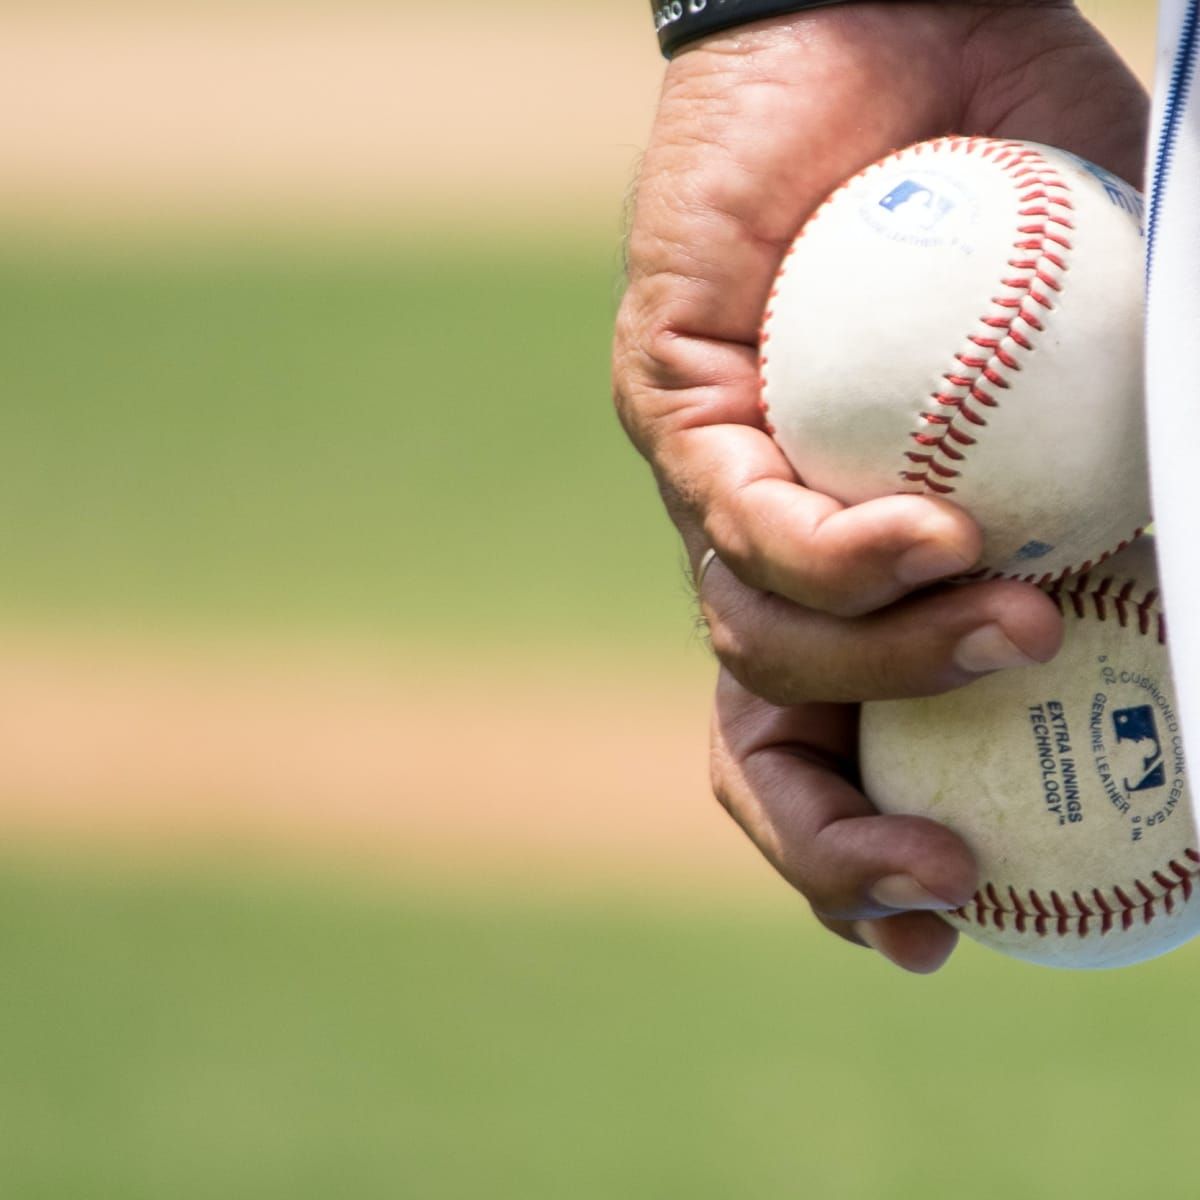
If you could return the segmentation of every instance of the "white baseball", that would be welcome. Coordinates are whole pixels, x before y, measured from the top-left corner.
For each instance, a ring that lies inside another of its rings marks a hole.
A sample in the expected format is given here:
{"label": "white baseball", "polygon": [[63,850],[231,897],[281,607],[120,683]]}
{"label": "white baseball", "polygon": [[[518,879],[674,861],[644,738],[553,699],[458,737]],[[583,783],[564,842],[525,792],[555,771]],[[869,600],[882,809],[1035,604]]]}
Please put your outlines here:
{"label": "white baseball", "polygon": [[1067,152],[1030,143],[973,138],[944,138],[911,146],[862,171],[837,190],[804,226],[783,263],[764,317],[761,344],[762,405],[769,428],[805,485],[849,505],[901,491],[944,496],[970,510],[984,530],[984,570],[1037,582],[1082,570],[1130,539],[1150,518],[1142,406],[1143,254],[1141,197],[1130,185]]}
{"label": "white baseball", "polygon": [[863,706],[860,750],[865,791],[883,811],[927,816],[957,831],[978,856],[982,884],[973,901],[946,919],[983,944],[1034,962],[1067,967],[1105,967],[1129,964],[1166,952],[1200,932],[1200,863],[1151,541],[1148,534],[1091,572],[1051,586],[1066,619],[1066,645],[1051,664],[991,674],[958,691],[929,699],[871,703]]}

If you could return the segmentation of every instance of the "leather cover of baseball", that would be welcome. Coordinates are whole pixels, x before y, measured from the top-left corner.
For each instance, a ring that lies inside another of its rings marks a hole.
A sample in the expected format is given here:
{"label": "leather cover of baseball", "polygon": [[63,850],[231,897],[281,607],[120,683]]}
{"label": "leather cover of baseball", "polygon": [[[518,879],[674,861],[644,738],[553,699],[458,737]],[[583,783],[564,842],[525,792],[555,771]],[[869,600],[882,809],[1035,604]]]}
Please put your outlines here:
{"label": "leather cover of baseball", "polygon": [[959,832],[978,857],[981,885],[972,903],[945,919],[983,944],[1033,962],[1063,967],[1108,967],[1130,964],[1164,953],[1200,932],[1200,861],[1150,535],[1146,535],[1093,571],[1052,586],[1067,622],[1064,648],[1050,664],[995,673],[940,697],[863,705],[860,746],[864,789],[882,811],[926,816]]}
{"label": "leather cover of baseball", "polygon": [[1148,522],[1150,509],[1142,410],[1143,251],[1141,195],[1124,181],[1064,151],[1031,143],[974,138],[942,138],[907,148],[865,169],[838,189],[805,225],[785,259],[764,315],[760,344],[761,404],[769,427],[803,484],[849,505],[901,491],[942,496],[967,508],[984,528],[984,571],[1041,583],[1086,568],[1127,541]]}

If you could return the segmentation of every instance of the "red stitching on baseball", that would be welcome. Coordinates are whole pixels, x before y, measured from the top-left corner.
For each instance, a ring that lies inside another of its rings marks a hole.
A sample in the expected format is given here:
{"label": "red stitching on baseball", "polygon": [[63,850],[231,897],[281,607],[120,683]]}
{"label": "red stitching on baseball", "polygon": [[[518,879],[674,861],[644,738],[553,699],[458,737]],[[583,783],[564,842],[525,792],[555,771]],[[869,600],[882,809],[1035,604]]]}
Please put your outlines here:
{"label": "red stitching on baseball", "polygon": [[[1191,900],[1200,874],[1200,866],[1190,868],[1173,859],[1149,874],[1158,891],[1144,880],[1136,879],[1125,886],[1113,884],[1110,889],[1116,903],[1111,902],[1098,887],[1091,891],[1091,904],[1076,890],[1067,901],[1055,890],[1045,897],[1034,888],[1020,894],[1011,884],[1003,901],[994,883],[988,881],[973,897],[970,903],[949,914],[967,922],[1004,931],[1009,918],[1016,932],[1024,934],[1032,927],[1037,936],[1087,936],[1099,911],[1099,932],[1101,936],[1111,933],[1119,917],[1122,932],[1131,929],[1139,918],[1145,926],[1164,913],[1169,915]],[[1192,864],[1200,864],[1200,854],[1189,846],[1183,854]]]}
{"label": "red stitching on baseball", "polygon": [[925,487],[939,495],[947,495],[954,492],[953,486],[942,484],[929,478],[925,472],[903,472],[902,477],[923,482]]}
{"label": "red stitching on baseball", "polygon": [[[965,460],[965,454],[951,446],[947,446],[945,436],[936,437],[926,434],[917,434],[913,433],[912,437],[919,445],[927,447],[936,447],[941,455],[957,462]],[[929,461],[929,456],[921,456],[909,451],[907,457],[912,461]]]}
{"label": "red stitching on baseball", "polygon": [[[1140,599],[1135,597],[1136,581],[1128,578],[1120,583],[1112,576],[1106,576],[1093,583],[1092,577],[1093,563],[1085,564],[1078,575],[1039,582],[1064,615],[1070,610],[1079,619],[1089,616],[1089,606],[1093,616],[1100,621],[1108,620],[1111,614],[1122,627],[1135,627],[1140,636],[1154,636],[1160,644],[1165,644],[1166,632],[1164,616],[1159,607],[1160,594],[1157,588],[1149,588]],[[1117,550],[1125,549],[1129,541],[1120,544]],[[1138,530],[1133,537],[1139,536],[1142,531]]]}

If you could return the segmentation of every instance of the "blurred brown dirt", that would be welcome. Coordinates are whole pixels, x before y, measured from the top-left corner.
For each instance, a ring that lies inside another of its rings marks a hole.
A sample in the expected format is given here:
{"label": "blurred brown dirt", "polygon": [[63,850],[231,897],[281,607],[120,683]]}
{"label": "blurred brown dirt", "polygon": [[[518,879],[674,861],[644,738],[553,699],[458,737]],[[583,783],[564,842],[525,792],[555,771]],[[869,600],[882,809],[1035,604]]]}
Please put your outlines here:
{"label": "blurred brown dirt", "polygon": [[341,647],[168,646],[10,636],[0,641],[0,823],[6,844],[43,841],[154,850],[244,847],[373,859],[418,871],[538,873],[594,877],[615,871],[646,879],[748,878],[757,868],[740,835],[711,798],[706,779],[707,708],[713,671],[702,651],[666,670],[601,662],[585,654],[557,664],[465,656],[448,663]]}
{"label": "blurred brown dirt", "polygon": [[[374,1],[232,4],[122,2],[12,4],[0,6],[0,219],[147,227],[188,223],[326,226],[359,230],[435,227],[474,231],[517,227],[616,233],[621,203],[647,135],[662,70],[643,3],[458,5],[450,18],[439,7]],[[1152,69],[1154,14],[1139,0],[1083,0],[1081,7],[1117,41],[1144,79]]]}
{"label": "blurred brown dirt", "polygon": [[80,223],[277,222],[391,229],[399,226],[616,228],[624,192],[647,134],[661,69],[639,5],[475,6],[447,19],[439,6],[393,6],[352,0],[344,5],[156,6],[0,7],[0,215]]}

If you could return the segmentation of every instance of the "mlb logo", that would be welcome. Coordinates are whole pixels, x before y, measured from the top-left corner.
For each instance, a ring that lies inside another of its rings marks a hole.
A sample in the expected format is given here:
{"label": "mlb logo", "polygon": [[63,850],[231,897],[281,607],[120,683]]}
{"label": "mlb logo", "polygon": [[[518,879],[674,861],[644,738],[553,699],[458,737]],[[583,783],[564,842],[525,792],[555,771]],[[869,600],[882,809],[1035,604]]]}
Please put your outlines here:
{"label": "mlb logo", "polygon": [[1146,705],[1113,712],[1113,722],[1118,742],[1128,742],[1137,745],[1141,753],[1141,767],[1134,777],[1125,779],[1124,786],[1130,792],[1147,790],[1165,786],[1165,765],[1152,706]]}
{"label": "mlb logo", "polygon": [[896,186],[879,201],[879,206],[911,228],[928,231],[937,227],[955,208],[953,200],[925,184],[913,179],[907,179]]}

